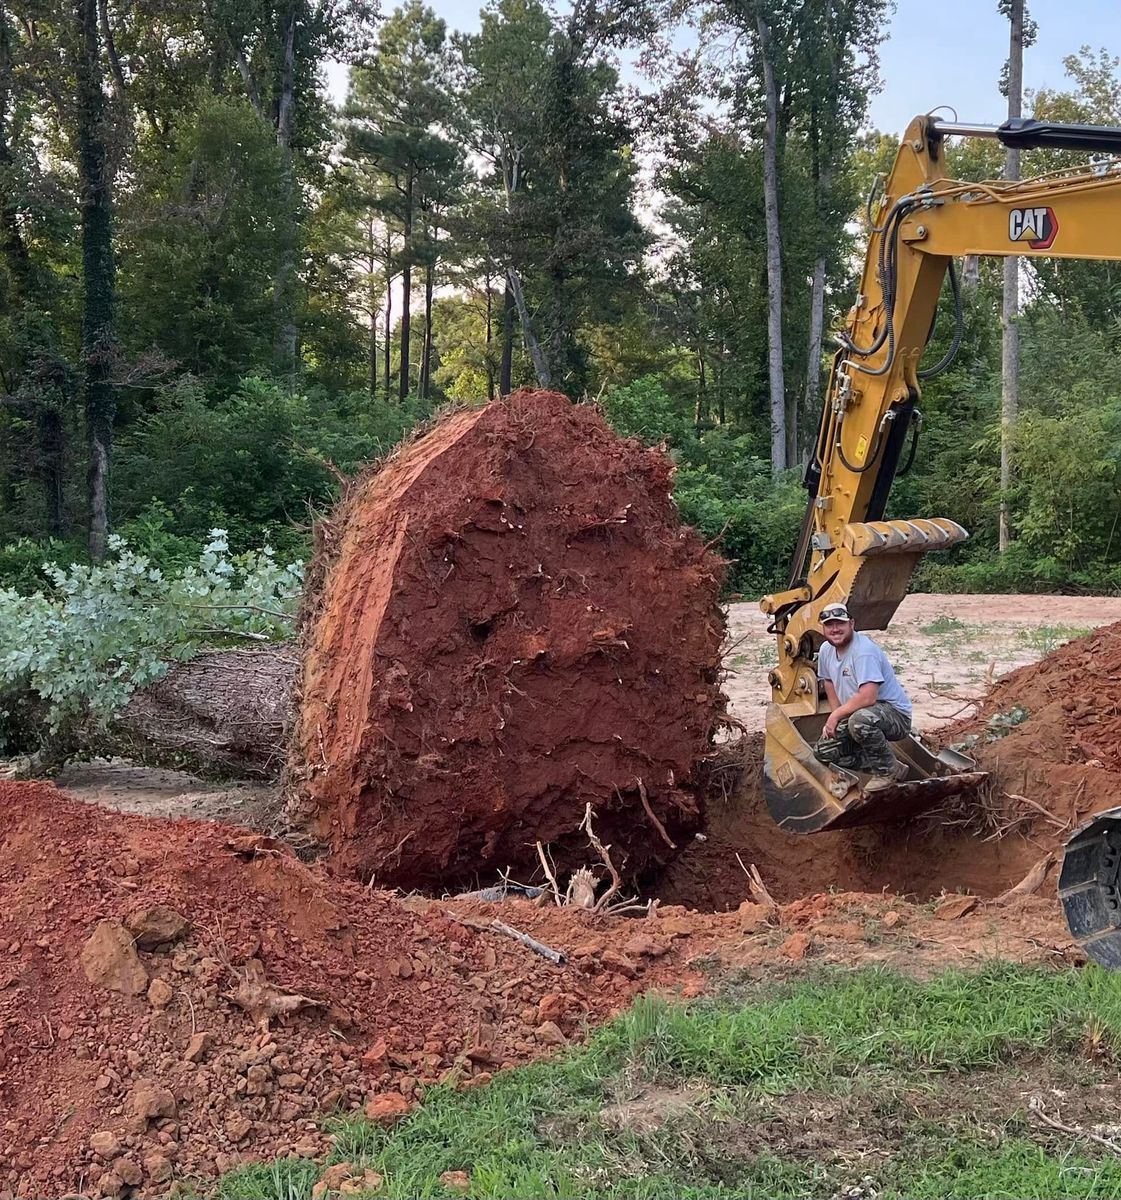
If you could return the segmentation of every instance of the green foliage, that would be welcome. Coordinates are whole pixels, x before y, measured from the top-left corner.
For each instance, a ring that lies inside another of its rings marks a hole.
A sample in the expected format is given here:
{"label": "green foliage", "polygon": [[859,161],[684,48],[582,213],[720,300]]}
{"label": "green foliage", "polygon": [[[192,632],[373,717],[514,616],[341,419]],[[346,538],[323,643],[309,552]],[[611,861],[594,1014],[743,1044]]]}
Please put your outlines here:
{"label": "green foliage", "polygon": [[250,365],[271,363],[274,337],[274,282],[284,252],[286,231],[274,200],[283,185],[284,163],[274,132],[242,97],[213,96],[203,90],[191,104],[192,119],[171,151],[158,144],[146,149],[137,165],[146,186],[132,196],[121,240],[120,291],[130,317],[127,326],[128,343],[138,351],[156,347],[180,369],[217,387],[231,387]]}
{"label": "green foliage", "polygon": [[431,410],[412,397],[402,404],[373,400],[364,392],[336,395],[296,392],[281,384],[259,378],[246,378],[229,394],[211,401],[198,381],[186,377],[162,392],[158,407],[138,418],[119,442],[115,492],[116,508],[134,532],[143,529],[144,514],[164,514],[161,528],[173,536],[200,539],[211,527],[227,528],[232,545],[245,548],[266,537],[286,555],[303,557],[307,542],[296,525],[308,523],[309,507],[328,505],[338,486],[332,467],[348,474],[389,452]]}
{"label": "green foliage", "polygon": [[231,556],[225,532],[215,528],[195,563],[167,573],[114,536],[111,557],[103,564],[44,568],[51,590],[27,595],[0,588],[0,698],[30,694],[42,703],[45,724],[52,734],[87,718],[102,723],[127,702],[132,693],[162,676],[170,662],[187,660],[207,644],[288,637],[302,582],[302,566],[280,564],[271,546]]}
{"label": "green foliage", "polygon": [[770,463],[758,453],[758,442],[727,425],[696,432],[690,413],[674,400],[657,379],[645,377],[628,386],[609,389],[601,401],[609,421],[618,432],[650,444],[665,442],[678,465],[673,494],[684,521],[697,529],[705,540],[717,542],[719,550],[730,559],[729,588],[755,596],[783,584],[805,508],[805,494],[792,474],[776,485],[771,480]]}

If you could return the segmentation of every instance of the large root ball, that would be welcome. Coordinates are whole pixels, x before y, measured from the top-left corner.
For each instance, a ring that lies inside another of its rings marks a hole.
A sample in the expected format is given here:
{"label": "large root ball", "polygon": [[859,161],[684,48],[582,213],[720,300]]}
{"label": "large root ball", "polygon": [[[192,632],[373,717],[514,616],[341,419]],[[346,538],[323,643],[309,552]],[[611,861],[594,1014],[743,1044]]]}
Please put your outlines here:
{"label": "large root ball", "polygon": [[699,824],[700,812],[689,781],[725,711],[718,678],[724,619],[718,604],[724,565],[679,518],[670,496],[672,464],[666,455],[615,435],[597,410],[552,393],[521,392],[486,407],[452,414],[355,487],[334,519],[337,538],[307,638],[293,761],[309,827],[332,848],[337,867],[403,887],[460,884],[490,877],[497,868],[536,869],[538,841],[551,846],[560,870],[595,860],[579,827],[590,803],[597,833],[625,878],[662,863]]}

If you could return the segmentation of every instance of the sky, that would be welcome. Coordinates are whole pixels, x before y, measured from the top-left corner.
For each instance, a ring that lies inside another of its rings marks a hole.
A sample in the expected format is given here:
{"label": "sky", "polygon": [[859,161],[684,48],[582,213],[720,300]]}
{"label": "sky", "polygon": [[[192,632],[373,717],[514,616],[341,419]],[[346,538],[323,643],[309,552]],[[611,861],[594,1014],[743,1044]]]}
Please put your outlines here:
{"label": "sky", "polygon": [[[897,0],[897,10],[890,22],[889,37],[880,50],[883,90],[872,100],[869,124],[883,131],[901,133],[912,117],[944,103],[953,106],[962,121],[999,123],[1005,115],[997,81],[1008,50],[1008,22],[997,12],[997,0]],[[1085,45],[1121,54],[1121,0],[1028,0],[1029,13],[1039,25],[1038,43],[1025,52],[1025,88],[1065,87],[1063,59]],[[452,30],[474,31],[478,27],[479,0],[427,0]],[[345,70],[332,64],[328,79],[333,98],[341,101],[345,90]],[[383,0],[385,11],[391,9],[394,0]]]}

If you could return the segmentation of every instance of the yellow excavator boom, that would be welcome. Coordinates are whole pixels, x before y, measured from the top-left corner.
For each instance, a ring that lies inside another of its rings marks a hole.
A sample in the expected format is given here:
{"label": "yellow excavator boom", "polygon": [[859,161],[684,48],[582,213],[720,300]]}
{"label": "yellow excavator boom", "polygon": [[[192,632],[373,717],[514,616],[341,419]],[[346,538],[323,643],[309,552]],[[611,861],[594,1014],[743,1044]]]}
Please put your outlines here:
{"label": "yellow excavator boom", "polygon": [[[924,554],[962,543],[969,534],[951,519],[885,520],[889,492],[898,471],[913,460],[921,427],[920,380],[945,368],[960,342],[961,294],[953,259],[968,255],[1121,259],[1121,159],[1102,157],[1085,165],[1022,181],[961,182],[945,176],[944,140],[949,136],[994,137],[1011,147],[1085,150],[1096,156],[1121,155],[1121,130],[1018,119],[995,127],[943,122],[925,115],[910,123],[878,200],[869,203],[870,234],[859,291],[831,368],[815,449],[804,476],[809,501],[787,588],[760,601],[777,639],[778,661],[770,676],[772,699],[767,716],[764,790],[773,818],[790,831],[812,832],[914,813],[983,779],[969,759],[946,751],[933,755],[916,736],[894,746],[908,773],[896,786],[865,793],[862,774],[817,761],[811,748],[828,714],[816,671],[821,609],[832,603],[846,603],[858,629],[885,629],[906,593],[913,571]],[[947,273],[955,301],[957,324],[951,350],[942,363],[920,366]]]}

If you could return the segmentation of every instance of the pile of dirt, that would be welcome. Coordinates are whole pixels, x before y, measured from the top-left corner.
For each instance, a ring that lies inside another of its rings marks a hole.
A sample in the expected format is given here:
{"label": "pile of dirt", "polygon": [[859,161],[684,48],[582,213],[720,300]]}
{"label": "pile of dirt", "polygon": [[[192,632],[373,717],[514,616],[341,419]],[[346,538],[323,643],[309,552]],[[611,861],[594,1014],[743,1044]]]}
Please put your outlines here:
{"label": "pile of dirt", "polygon": [[258,834],[207,822],[163,821],[110,812],[74,801],[46,784],[0,784],[0,1195],[61,1195],[77,1187],[95,1194],[157,1194],[173,1176],[209,1175],[250,1157],[323,1153],[328,1146],[316,1119],[325,1111],[404,1108],[419,1088],[444,1078],[483,1083],[494,1070],[552,1051],[584,1023],[616,1011],[641,985],[642,946],[625,974],[588,955],[576,965],[554,965],[512,940],[453,918],[432,902],[408,903],[303,865],[284,846]]}
{"label": "pile of dirt", "polygon": [[309,830],[332,846],[336,868],[379,883],[421,888],[465,882],[506,867],[537,868],[536,841],[551,844],[561,870],[583,862],[587,841],[578,830],[588,804],[625,877],[666,861],[701,820],[692,779],[724,714],[718,667],[725,620],[718,604],[724,565],[680,519],[670,497],[672,464],[666,454],[617,437],[596,410],[552,393],[523,392],[482,408],[454,413],[359,484],[331,520],[337,538],[307,638],[294,765]]}
{"label": "pile of dirt", "polygon": [[[164,1194],[180,1178],[211,1175],[240,1163],[290,1154],[321,1158],[330,1148],[320,1123],[323,1113],[361,1110],[385,1124],[403,1114],[428,1083],[480,1086],[498,1069],[551,1053],[652,986],[699,995],[710,972],[736,966],[778,978],[804,961],[886,962],[921,972],[992,956],[1036,962],[1073,955],[1055,906],[1030,897],[1011,908],[973,909],[957,900],[932,913],[889,897],[845,894],[807,898],[773,909],[748,902],[729,914],[700,914],[665,906],[641,921],[509,901],[398,899],[304,865],[271,838],[208,822],[160,821],[88,807],[45,785],[1,783],[0,793],[0,1199],[68,1193],[133,1197]],[[496,917],[565,954],[558,966],[490,926]]]}
{"label": "pile of dirt", "polygon": [[726,774],[726,793],[708,796],[704,839],[695,839],[658,879],[657,892],[664,901],[710,911],[732,910],[750,894],[746,867],[755,864],[773,897],[783,903],[830,889],[864,893],[884,892],[919,900],[959,891],[985,897],[995,896],[1018,883],[1044,851],[1032,840],[1030,824],[1013,836],[988,839],[989,829],[940,811],[898,824],[884,824],[805,836],[783,831],[771,818],[762,794],[763,734],[751,734],[736,746],[741,759]]}

